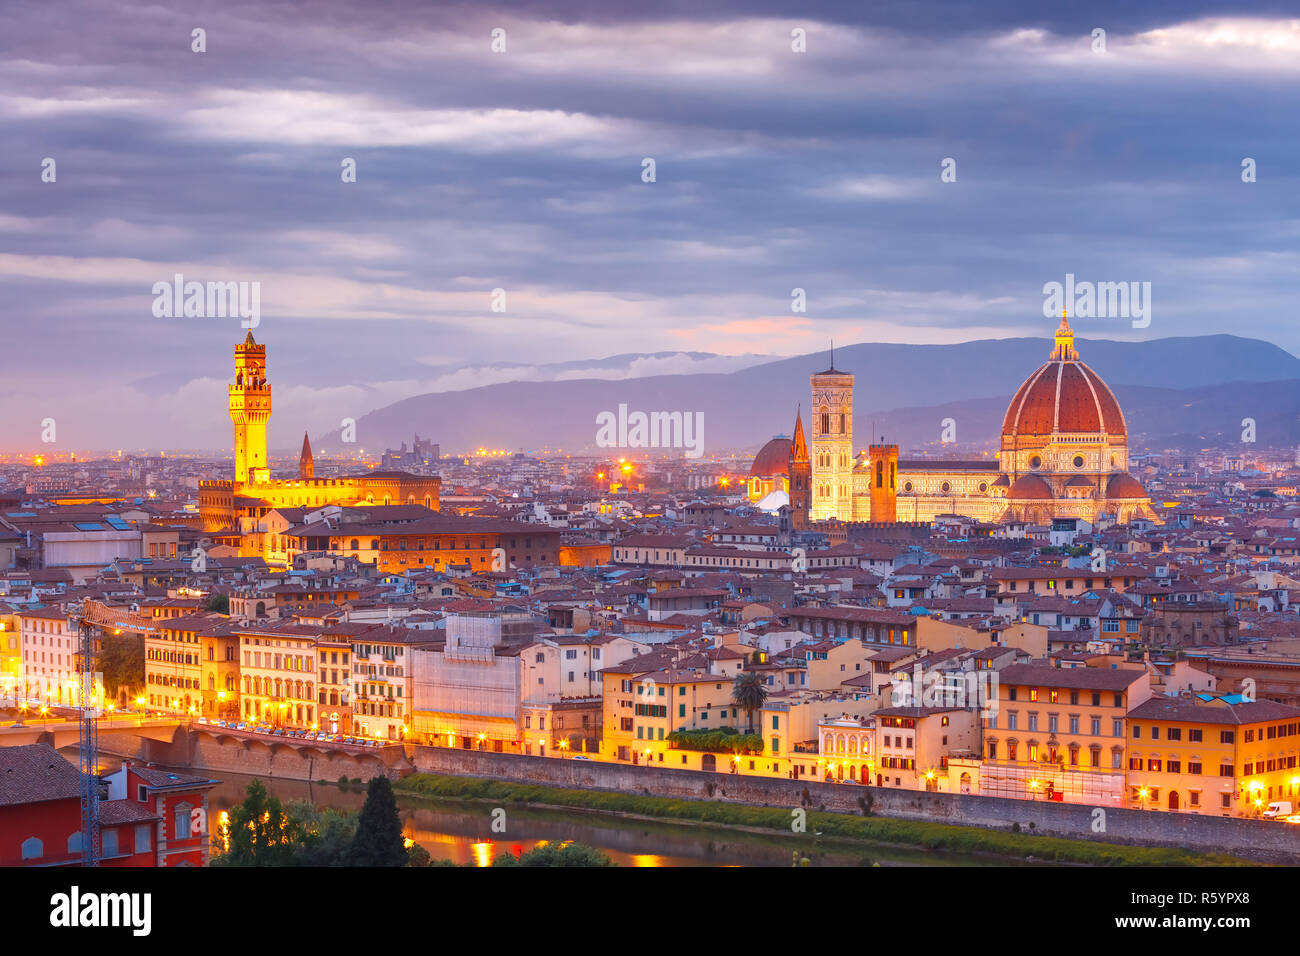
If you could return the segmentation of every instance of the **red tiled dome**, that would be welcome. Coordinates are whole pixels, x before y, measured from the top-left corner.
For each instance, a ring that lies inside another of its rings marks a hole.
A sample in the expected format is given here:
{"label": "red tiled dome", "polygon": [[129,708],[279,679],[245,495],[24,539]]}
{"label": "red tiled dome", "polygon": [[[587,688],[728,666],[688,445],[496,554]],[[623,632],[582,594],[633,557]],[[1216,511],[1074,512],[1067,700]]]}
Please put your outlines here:
{"label": "red tiled dome", "polygon": [[1035,475],[1024,475],[1016,480],[1011,486],[1006,497],[1013,499],[1050,500],[1054,497],[1050,487],[1044,479]]}
{"label": "red tiled dome", "polygon": [[1079,360],[1072,331],[1064,314],[1055,335],[1055,347],[1048,361],[1027,378],[1013,398],[1004,417],[1003,437],[1027,436],[1044,437],[1057,433],[1106,433],[1110,437],[1127,438],[1126,426],[1118,403],[1100,376]]}
{"label": "red tiled dome", "polygon": [[1129,473],[1117,473],[1110,476],[1106,486],[1106,498],[1137,498],[1142,499],[1147,497],[1147,493],[1141,483]]}
{"label": "red tiled dome", "polygon": [[1011,401],[1004,419],[1003,435],[1046,436],[1055,433],[1095,433],[1104,431],[1113,437],[1126,437],[1126,426],[1118,403],[1102,379],[1086,365],[1076,360],[1054,360],[1046,363],[1029,376]]}
{"label": "red tiled dome", "polygon": [[764,445],[754,460],[749,471],[749,477],[770,477],[780,475],[788,476],[789,470],[789,462],[792,446],[792,440],[785,437],[778,437],[771,440]]}

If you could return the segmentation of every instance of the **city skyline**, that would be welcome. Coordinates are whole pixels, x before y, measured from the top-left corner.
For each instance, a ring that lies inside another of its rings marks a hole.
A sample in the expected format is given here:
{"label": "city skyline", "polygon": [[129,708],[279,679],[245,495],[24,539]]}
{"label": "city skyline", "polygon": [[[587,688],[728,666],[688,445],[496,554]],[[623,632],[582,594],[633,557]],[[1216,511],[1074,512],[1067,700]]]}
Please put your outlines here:
{"label": "city skyline", "polygon": [[[14,16],[0,53],[10,174],[0,185],[0,273],[10,297],[5,329],[23,343],[25,362],[6,378],[0,448],[29,448],[47,416],[74,445],[224,447],[204,396],[225,385],[209,360],[242,334],[239,318],[155,316],[153,286],[174,278],[261,283],[260,337],[286,358],[275,374],[282,415],[313,431],[413,394],[561,374],[541,366],[640,353],[717,352],[610,363],[601,375],[733,370],[756,356],[810,354],[828,341],[949,342],[1043,334],[1043,285],[1073,276],[1088,282],[1151,283],[1149,326],[1113,318],[1077,322],[1081,337],[1132,340],[1219,333],[1253,336],[1300,354],[1292,308],[1300,150],[1270,118],[1287,110],[1300,28],[1259,5],[1126,8],[1101,4],[1082,16],[1012,4],[975,12],[948,5],[933,19],[898,10],[844,12],[826,3],[793,20],[760,3],[638,16],[556,3],[526,8],[396,7],[357,23],[335,6],[266,5],[254,20],[245,11],[174,12],[83,8],[87,41],[53,35],[36,15]],[[791,311],[793,289],[805,290],[806,312]],[[505,312],[492,312],[494,288],[506,290]],[[355,159],[356,182],[343,182],[340,165]],[[55,181],[42,181],[44,159],[56,160]],[[204,29],[204,52],[193,52],[192,30]],[[655,182],[643,182],[645,158],[655,159]],[[1242,181],[1246,158],[1257,164],[1255,182]],[[505,50],[492,52],[494,29],[504,30]]]}

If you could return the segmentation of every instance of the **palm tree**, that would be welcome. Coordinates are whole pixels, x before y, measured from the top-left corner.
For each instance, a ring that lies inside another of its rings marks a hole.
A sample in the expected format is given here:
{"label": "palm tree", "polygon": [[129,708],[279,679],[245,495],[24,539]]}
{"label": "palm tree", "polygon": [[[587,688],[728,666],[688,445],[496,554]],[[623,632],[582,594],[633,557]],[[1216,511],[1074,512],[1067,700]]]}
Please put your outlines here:
{"label": "palm tree", "polygon": [[733,682],[732,699],[735,704],[746,711],[748,724],[748,732],[753,733],[753,714],[761,709],[767,697],[767,690],[763,684],[761,675],[753,671],[747,671],[739,674]]}

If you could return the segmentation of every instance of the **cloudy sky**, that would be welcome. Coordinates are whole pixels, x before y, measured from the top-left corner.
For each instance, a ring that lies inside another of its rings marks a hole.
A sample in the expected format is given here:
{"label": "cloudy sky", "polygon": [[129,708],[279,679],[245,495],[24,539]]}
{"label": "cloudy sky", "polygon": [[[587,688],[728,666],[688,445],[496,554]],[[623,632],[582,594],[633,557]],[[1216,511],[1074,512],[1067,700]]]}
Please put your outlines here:
{"label": "cloudy sky", "polygon": [[[1145,338],[1227,332],[1266,339],[1300,355],[1295,306],[1298,262],[1300,21],[1276,2],[1046,4],[764,2],[605,4],[579,0],[506,4],[259,2],[198,4],[8,3],[0,43],[0,279],[4,297],[0,448],[37,450],[42,418],[56,419],[60,448],[229,446],[224,396],[239,319],[155,317],[152,285],[180,273],[192,281],[259,281],[262,317],[255,335],[269,345],[275,407],[271,444],[285,446],[403,396],[513,379],[588,374],[586,362],[618,354],[691,352],[600,364],[600,376],[724,369],[839,342],[944,342],[1049,332],[1042,287],[1073,272],[1080,280],[1152,282],[1152,324],[1142,330],[1114,318],[1076,321],[1085,337]],[[791,314],[792,288],[806,289],[807,312]],[[943,159],[956,160],[956,182],[940,182]],[[343,159],[356,160],[357,182],[342,183]],[[1244,158],[1256,160],[1257,182],[1242,183]],[[206,53],[192,52],[194,28],[206,31]],[[643,159],[654,159],[656,182],[642,182]],[[496,288],[506,289],[505,313],[491,311]],[[793,30],[805,31],[806,53],[792,51]],[[44,159],[55,160],[55,182],[42,182]],[[505,52],[492,51],[493,30],[504,30]]]}

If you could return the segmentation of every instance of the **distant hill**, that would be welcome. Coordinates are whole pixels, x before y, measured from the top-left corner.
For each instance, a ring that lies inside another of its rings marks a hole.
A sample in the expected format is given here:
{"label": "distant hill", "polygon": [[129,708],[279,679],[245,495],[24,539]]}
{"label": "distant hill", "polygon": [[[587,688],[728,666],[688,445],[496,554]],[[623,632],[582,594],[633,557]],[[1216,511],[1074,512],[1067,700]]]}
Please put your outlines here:
{"label": "distant hill", "polygon": [[[563,448],[574,453],[595,453],[596,416],[626,403],[630,411],[703,411],[705,451],[751,449],[792,428],[796,406],[801,405],[808,426],[809,375],[828,366],[827,352],[767,362],[725,374],[658,375],[632,379],[517,382],[415,396],[374,411],[357,421],[357,438],[368,450],[396,446],[416,431],[440,443],[445,452],[484,447],[533,450]],[[1261,445],[1300,443],[1300,359],[1269,343],[1236,336],[1219,335],[1132,342],[1077,339],[1080,355],[1117,393],[1133,435],[1158,448],[1174,437],[1217,436],[1239,440],[1242,417],[1255,418]],[[874,430],[906,445],[935,442],[942,418],[956,418],[960,444],[995,440],[1011,394],[1051,351],[1050,339],[1019,338],[944,345],[860,344],[835,350],[835,367],[856,374],[855,433],[864,445]],[[341,449],[337,430],[319,441],[323,450]]]}

